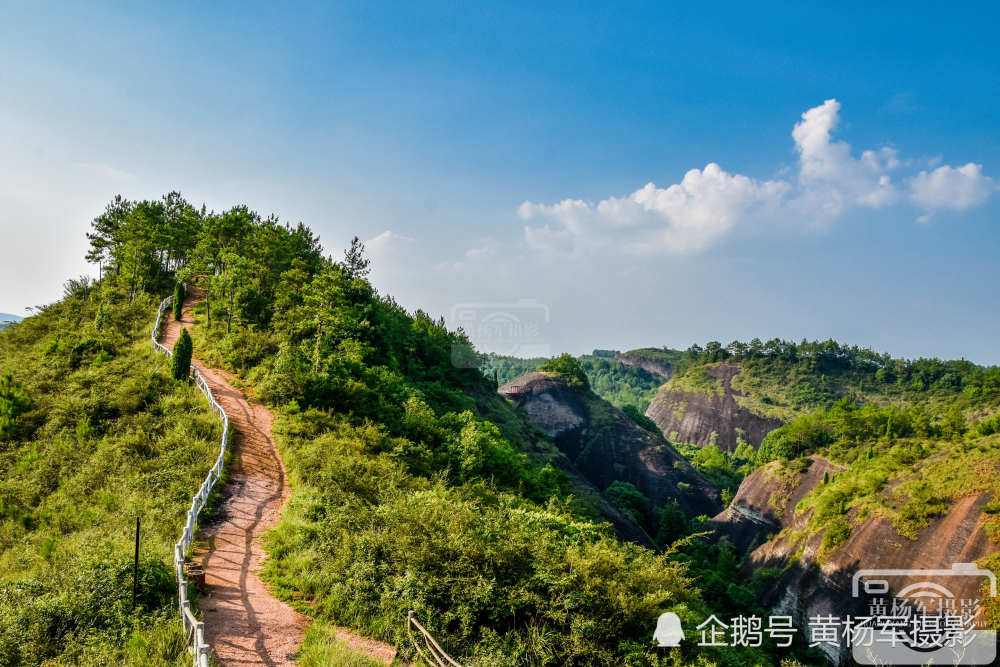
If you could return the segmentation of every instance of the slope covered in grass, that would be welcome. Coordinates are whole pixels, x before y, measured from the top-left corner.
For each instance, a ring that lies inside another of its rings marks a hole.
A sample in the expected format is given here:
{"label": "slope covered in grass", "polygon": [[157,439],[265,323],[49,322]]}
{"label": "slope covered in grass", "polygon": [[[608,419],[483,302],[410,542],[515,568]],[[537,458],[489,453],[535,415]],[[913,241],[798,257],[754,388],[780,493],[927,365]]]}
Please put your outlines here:
{"label": "slope covered in grass", "polygon": [[[148,339],[158,300],[142,293],[131,299],[108,283],[95,287],[77,283],[68,297],[0,335],[0,387],[0,439],[0,665],[75,664],[181,665],[189,663],[180,627],[170,558],[192,495],[218,453],[219,426],[204,400],[192,386],[171,380],[166,359],[154,354]],[[131,610],[133,541],[136,515],[143,516],[139,597],[136,611]]]}

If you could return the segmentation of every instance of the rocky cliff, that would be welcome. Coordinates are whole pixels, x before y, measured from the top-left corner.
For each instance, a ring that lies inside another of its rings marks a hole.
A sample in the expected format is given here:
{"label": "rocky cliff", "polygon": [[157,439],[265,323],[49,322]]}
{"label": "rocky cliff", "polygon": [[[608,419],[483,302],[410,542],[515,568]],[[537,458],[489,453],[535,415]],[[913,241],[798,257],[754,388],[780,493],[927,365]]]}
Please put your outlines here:
{"label": "rocky cliff", "polygon": [[693,380],[689,377],[675,377],[660,388],[646,412],[669,440],[703,446],[714,444],[723,450],[734,451],[740,439],[758,447],[766,434],[782,424],[782,420],[758,414],[740,405],[736,400],[740,393],[732,387],[732,380],[741,371],[740,364],[721,363],[696,369],[703,375]]}
{"label": "rocky cliff", "polygon": [[729,543],[740,553],[745,553],[763,544],[785,528],[799,501],[824,479],[824,474],[835,474],[842,468],[818,456],[808,458],[808,467],[791,476],[782,475],[778,463],[773,462],[753,472],[743,481],[729,506],[709,522],[707,528],[715,531],[718,538]]}
{"label": "rocky cliff", "polygon": [[640,349],[617,354],[613,360],[627,366],[640,368],[645,371],[652,377],[663,382],[670,380],[674,373],[674,366],[655,350],[646,350]]}
{"label": "rocky cliff", "polygon": [[495,424],[508,439],[519,444],[536,461],[548,463],[567,474],[577,509],[585,514],[590,513],[592,518],[606,521],[612,524],[619,538],[649,547],[654,546],[648,535],[634,522],[605,498],[598,489],[581,473],[570,459],[556,447],[551,438],[533,424],[525,415],[496,393],[480,391],[478,386],[469,393],[475,401],[480,414]]}
{"label": "rocky cliff", "polygon": [[[800,469],[789,472],[774,462],[746,477],[732,503],[707,525],[716,531],[717,538],[730,543],[741,553],[747,553],[744,567],[748,577],[766,567],[779,575],[760,592],[760,602],[777,614],[791,615],[804,632],[810,617],[832,615],[839,618],[868,614],[864,601],[852,597],[852,578],[859,569],[882,569],[949,570],[956,563],[974,563],[999,551],[1000,546],[991,541],[984,526],[983,507],[989,499],[989,494],[975,492],[950,502],[945,513],[918,532],[915,539],[901,535],[888,518],[881,516],[859,516],[853,508],[844,515],[853,528],[848,539],[832,550],[823,550],[823,532],[810,535],[807,529],[812,509],[796,512],[796,504],[829,475],[840,473],[842,467],[814,455]],[[954,577],[947,579],[949,589],[957,598],[979,599],[980,578]],[[844,663],[850,656],[832,646],[821,646],[832,663]],[[904,578],[902,583],[914,583],[922,578]]]}
{"label": "rocky cliff", "polygon": [[532,372],[500,387],[498,391],[524,411],[530,421],[548,435],[588,481],[602,491],[617,480],[631,483],[648,498],[654,507],[661,507],[674,499],[687,515],[715,514],[721,507],[718,491],[675,450],[663,440],[639,427],[621,411],[583,387],[572,387],[559,377],[543,372]]}

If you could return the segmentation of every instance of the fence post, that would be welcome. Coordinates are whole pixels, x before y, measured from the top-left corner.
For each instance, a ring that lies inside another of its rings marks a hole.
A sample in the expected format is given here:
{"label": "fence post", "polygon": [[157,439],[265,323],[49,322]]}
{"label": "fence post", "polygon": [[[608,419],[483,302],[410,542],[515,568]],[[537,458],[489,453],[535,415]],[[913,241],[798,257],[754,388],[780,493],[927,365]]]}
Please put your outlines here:
{"label": "fence post", "polygon": [[141,515],[137,515],[136,519],[134,560],[133,577],[132,606],[132,611],[134,611],[136,606],[138,587],[138,573],[139,565],[140,541]]}

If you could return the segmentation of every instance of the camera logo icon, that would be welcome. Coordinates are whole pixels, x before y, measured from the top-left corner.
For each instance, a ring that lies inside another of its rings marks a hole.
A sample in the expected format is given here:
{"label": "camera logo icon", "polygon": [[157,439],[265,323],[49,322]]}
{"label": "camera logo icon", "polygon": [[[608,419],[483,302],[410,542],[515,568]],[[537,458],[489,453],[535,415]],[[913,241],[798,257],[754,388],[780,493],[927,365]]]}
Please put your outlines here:
{"label": "camera logo icon", "polygon": [[867,615],[855,619],[852,653],[856,663],[870,665],[984,665],[993,663],[997,656],[996,631],[988,626],[982,603],[984,596],[996,597],[996,578],[991,571],[979,568],[975,563],[956,563],[949,569],[930,570],[912,569],[875,569],[857,571],[852,580],[852,596],[865,604]]}
{"label": "camera logo icon", "polygon": [[[549,322],[549,307],[534,300],[520,300],[508,303],[471,303],[457,304],[452,308],[451,323],[464,331],[473,345],[482,352],[525,358],[551,357],[551,350],[545,335]],[[467,350],[453,349],[452,362],[458,367],[479,367],[479,361],[474,354],[469,354]]]}

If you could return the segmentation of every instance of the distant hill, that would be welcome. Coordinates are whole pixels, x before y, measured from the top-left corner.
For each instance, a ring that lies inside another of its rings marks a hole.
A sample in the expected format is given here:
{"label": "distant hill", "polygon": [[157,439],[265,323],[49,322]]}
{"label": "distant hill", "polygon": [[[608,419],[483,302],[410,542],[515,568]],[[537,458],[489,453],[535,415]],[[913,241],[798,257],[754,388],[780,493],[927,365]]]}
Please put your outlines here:
{"label": "distant hill", "polygon": [[0,331],[10,325],[8,324],[19,322],[25,319],[21,316],[7,313],[0,313]]}
{"label": "distant hill", "polygon": [[[635,406],[641,412],[645,412],[657,390],[669,376],[659,365],[651,365],[644,356],[641,360],[632,356],[632,352],[622,354],[614,350],[595,350],[592,354],[576,357],[588,378],[591,390],[620,409],[628,405]],[[488,377],[494,378],[498,386],[508,383],[519,377],[536,370],[550,360],[546,358],[523,359],[490,354],[485,358],[484,371]],[[679,359],[683,352],[674,352]],[[669,369],[669,363],[664,368]]]}

